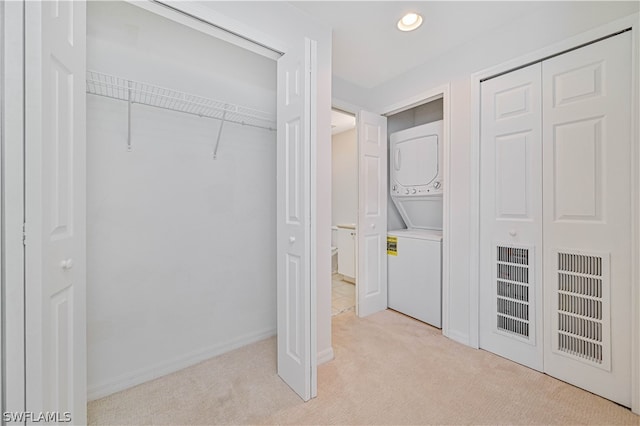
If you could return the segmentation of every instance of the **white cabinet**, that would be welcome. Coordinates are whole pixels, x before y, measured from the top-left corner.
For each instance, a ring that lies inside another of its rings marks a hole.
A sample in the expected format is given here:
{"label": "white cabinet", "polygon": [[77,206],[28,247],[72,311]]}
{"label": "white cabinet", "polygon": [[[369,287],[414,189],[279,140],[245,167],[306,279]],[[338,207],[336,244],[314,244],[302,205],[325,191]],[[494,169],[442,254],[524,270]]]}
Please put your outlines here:
{"label": "white cabinet", "polygon": [[338,271],[346,280],[355,281],[355,239],[356,235],[355,226],[351,225],[338,225]]}

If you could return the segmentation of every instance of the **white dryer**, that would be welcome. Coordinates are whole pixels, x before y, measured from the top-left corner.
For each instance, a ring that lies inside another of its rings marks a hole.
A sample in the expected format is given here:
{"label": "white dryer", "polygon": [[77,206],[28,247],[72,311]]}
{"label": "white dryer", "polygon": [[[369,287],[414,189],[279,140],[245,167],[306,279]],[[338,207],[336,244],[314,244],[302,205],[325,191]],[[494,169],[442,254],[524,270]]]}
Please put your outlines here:
{"label": "white dryer", "polygon": [[404,221],[409,229],[421,229],[442,230],[442,199],[443,189],[442,162],[443,150],[442,143],[443,121],[441,120],[390,134],[390,191],[392,199]]}

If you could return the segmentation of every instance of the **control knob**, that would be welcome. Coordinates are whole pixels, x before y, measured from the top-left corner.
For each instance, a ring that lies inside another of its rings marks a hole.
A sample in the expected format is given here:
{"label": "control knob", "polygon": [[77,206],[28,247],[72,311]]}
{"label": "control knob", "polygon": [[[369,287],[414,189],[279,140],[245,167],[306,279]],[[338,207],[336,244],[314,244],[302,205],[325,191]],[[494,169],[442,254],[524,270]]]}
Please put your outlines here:
{"label": "control knob", "polygon": [[409,189],[405,189],[405,194],[409,195],[407,194],[409,194]]}
{"label": "control knob", "polygon": [[434,182],[433,186],[435,189],[439,189],[441,186],[441,182],[437,181],[435,182]]}

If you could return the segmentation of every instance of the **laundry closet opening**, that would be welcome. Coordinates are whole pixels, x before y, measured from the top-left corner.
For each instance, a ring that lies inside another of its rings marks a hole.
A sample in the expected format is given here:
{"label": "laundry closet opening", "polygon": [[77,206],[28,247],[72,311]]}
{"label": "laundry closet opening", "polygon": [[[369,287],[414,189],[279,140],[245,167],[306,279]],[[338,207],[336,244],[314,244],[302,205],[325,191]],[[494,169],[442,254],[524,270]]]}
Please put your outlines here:
{"label": "laundry closet opening", "polygon": [[238,347],[276,334],[276,140],[275,123],[276,101],[276,62],[124,2],[87,2],[87,92],[87,132],[87,336],[88,398],[95,399],[168,373]]}
{"label": "laundry closet opening", "polygon": [[424,322],[436,328],[442,328],[442,284],[443,198],[449,184],[445,179],[444,166],[444,99],[440,97],[397,113],[387,115],[387,127],[389,152],[388,177],[387,230],[388,304],[389,308]]}
{"label": "laundry closet opening", "polygon": [[360,317],[389,308],[442,329],[442,281],[443,199],[448,184],[445,180],[444,93],[390,113],[385,117],[363,111],[356,116],[337,110],[332,111],[332,265],[333,269],[332,292],[332,316],[353,310]]}

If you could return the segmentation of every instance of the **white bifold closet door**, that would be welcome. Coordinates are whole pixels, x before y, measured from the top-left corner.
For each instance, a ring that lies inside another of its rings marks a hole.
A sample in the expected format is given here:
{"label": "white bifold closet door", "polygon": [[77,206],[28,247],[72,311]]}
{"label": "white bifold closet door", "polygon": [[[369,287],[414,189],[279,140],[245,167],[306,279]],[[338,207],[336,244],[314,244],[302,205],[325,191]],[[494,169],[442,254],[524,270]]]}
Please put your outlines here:
{"label": "white bifold closet door", "polygon": [[310,253],[311,235],[310,212],[311,168],[311,114],[310,107],[312,62],[315,46],[311,39],[305,39],[304,43],[289,51],[278,60],[278,94],[277,117],[278,123],[277,168],[277,370],[281,378],[305,401],[315,397],[317,392],[315,379],[316,364],[315,357],[315,333],[311,322],[312,302]]}
{"label": "white bifold closet door", "polygon": [[542,371],[542,255],[542,219],[541,156],[541,64],[539,63],[482,83],[481,184],[481,243],[480,258],[481,290],[480,294],[481,312],[480,347]]}
{"label": "white bifold closet door", "polygon": [[481,152],[481,304],[480,347],[491,351],[627,406],[631,404],[631,175],[631,34],[626,32],[487,81],[482,83]]}
{"label": "white bifold closet door", "polygon": [[86,150],[85,64],[86,60],[86,4],[81,1],[27,2],[25,6],[26,104],[25,126],[26,130],[25,172],[26,228],[26,296],[25,319],[27,332],[26,341],[26,412],[50,414],[47,418],[75,424],[86,424]]}
{"label": "white bifold closet door", "polygon": [[631,33],[627,32],[543,62],[543,167],[545,320],[545,372],[627,406],[631,405],[631,199],[631,84]]}

